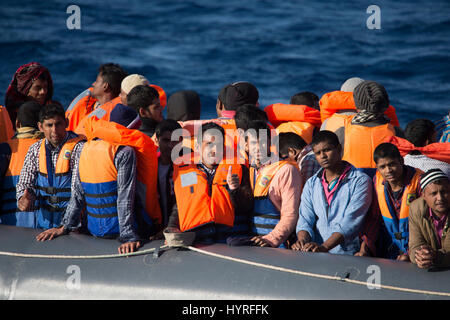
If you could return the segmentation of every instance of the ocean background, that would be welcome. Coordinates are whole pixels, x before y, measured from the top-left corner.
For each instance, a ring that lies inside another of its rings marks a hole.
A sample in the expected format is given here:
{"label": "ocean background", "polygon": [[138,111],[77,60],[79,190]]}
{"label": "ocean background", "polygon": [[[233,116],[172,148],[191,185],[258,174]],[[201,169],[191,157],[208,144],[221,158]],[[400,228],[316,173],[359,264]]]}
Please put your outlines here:
{"label": "ocean background", "polygon": [[[439,119],[450,110],[450,1],[314,1],[245,1],[237,0],[217,1],[205,0],[191,1],[145,0],[111,1],[0,1],[0,103],[4,104],[4,95],[12,76],[19,66],[35,60],[49,68],[54,82],[54,98],[67,107],[73,98],[94,82],[100,63],[117,62],[129,73],[143,74],[153,83],[162,87],[168,95],[179,90],[195,90],[201,95],[202,119],[216,117],[215,104],[219,90],[226,84],[237,81],[251,81],[259,90],[261,107],[277,102],[288,103],[291,96],[299,91],[312,91],[320,97],[327,92],[338,90],[345,80],[354,76],[376,81],[384,85],[396,110],[402,127],[412,120],[418,118]],[[71,14],[66,13],[67,6],[78,5],[81,11],[81,30],[69,30],[65,22]],[[368,30],[366,23],[371,14],[365,11],[373,3],[381,8],[381,29]]]}

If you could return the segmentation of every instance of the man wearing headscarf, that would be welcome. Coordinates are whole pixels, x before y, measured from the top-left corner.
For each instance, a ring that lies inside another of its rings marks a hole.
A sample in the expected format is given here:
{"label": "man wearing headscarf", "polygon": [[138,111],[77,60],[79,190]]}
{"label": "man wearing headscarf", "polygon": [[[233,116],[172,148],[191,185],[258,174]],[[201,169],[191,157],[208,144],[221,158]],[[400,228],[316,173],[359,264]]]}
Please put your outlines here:
{"label": "man wearing headscarf", "polygon": [[364,169],[364,171],[372,177],[376,171],[376,165],[372,156],[376,147],[383,142],[387,137],[402,135],[400,129],[396,129],[393,125],[390,124],[390,119],[383,114],[389,106],[389,97],[384,87],[378,83],[373,81],[363,81],[354,88],[353,95],[357,111],[356,115],[352,117],[350,122],[345,124],[344,149],[343,160],[350,162],[356,167]]}
{"label": "man wearing headscarf", "polygon": [[53,82],[49,71],[47,68],[36,62],[31,62],[18,68],[14,75],[5,95],[5,105],[8,111],[13,126],[15,126],[18,108],[23,102],[33,100],[43,105],[47,104],[51,101],[53,94]]}

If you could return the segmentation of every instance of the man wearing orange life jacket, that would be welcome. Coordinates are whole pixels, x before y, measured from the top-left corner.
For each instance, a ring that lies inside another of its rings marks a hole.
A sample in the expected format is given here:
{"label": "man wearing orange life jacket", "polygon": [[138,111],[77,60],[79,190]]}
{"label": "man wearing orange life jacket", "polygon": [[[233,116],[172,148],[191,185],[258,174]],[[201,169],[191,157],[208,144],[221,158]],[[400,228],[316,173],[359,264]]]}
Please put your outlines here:
{"label": "man wearing orange life jacket", "polygon": [[409,208],[411,203],[420,196],[420,178],[423,172],[419,170],[404,164],[403,158],[395,145],[388,143],[382,143],[375,150],[373,156],[377,166],[377,172],[374,178],[374,188],[376,197],[376,201],[374,200],[372,211],[368,215],[362,232],[364,241],[361,246],[360,255],[366,255],[370,254],[385,258],[394,259],[401,261],[409,261],[408,250],[409,229],[408,226]]}
{"label": "man wearing orange life jacket", "polygon": [[[64,235],[78,228],[80,224],[85,225],[92,235],[103,238],[117,238],[122,243],[118,249],[119,253],[128,253],[137,250],[141,244],[141,236],[137,230],[142,226],[141,212],[136,206],[135,201],[137,174],[137,160],[136,153],[132,147],[120,143],[110,142],[118,138],[114,137],[106,139],[98,139],[99,135],[103,137],[102,130],[103,125],[116,123],[115,129],[120,130],[128,130],[125,126],[136,126],[140,123],[134,120],[139,116],[130,108],[123,106],[122,112],[115,117],[115,109],[112,114],[112,122],[107,122],[103,120],[90,120],[86,122],[87,141],[83,147],[79,160],[79,169],[76,175],[71,197],[61,227],[51,229],[43,232],[35,238],[39,241],[50,240],[58,236]],[[80,222],[80,212],[86,207],[87,218]]]}
{"label": "man wearing orange life jacket", "polygon": [[343,155],[343,160],[348,161],[357,168],[363,169],[372,178],[376,170],[376,165],[372,156],[376,147],[388,137],[397,135],[398,131],[390,124],[390,120],[386,117],[384,113],[389,106],[389,98],[385,88],[381,85],[373,81],[364,81],[355,88],[353,95],[358,113],[345,125],[345,133]]}
{"label": "man wearing orange life jacket", "polygon": [[267,114],[270,122],[276,127],[278,133],[285,132],[294,132],[300,136],[309,144],[312,140],[313,134],[320,128],[321,122],[319,107],[319,99],[314,93],[308,92],[300,92],[291,97],[291,100],[289,105],[278,103],[267,106],[264,110]]}
{"label": "man wearing orange life jacket", "polygon": [[39,113],[42,106],[33,100],[22,104],[17,111],[16,126],[16,134],[9,140],[5,143],[0,144],[0,223],[10,225],[14,225],[24,227],[34,227],[35,221],[35,217],[33,212],[24,212],[18,210],[16,200],[16,187],[24,161],[25,157],[30,146],[44,137],[42,132],[38,130]]}
{"label": "man wearing orange life jacket", "polygon": [[226,162],[224,158],[224,147],[223,138],[225,134],[224,129],[215,123],[210,122],[203,125],[196,144],[200,154],[200,161],[195,163],[192,155],[185,156],[174,161],[174,171],[173,175],[176,203],[172,209],[168,226],[169,230],[177,229],[182,232],[192,231],[196,233],[196,240],[202,242],[225,242],[229,236],[248,234],[249,230],[249,214],[253,205],[247,168],[235,161]]}
{"label": "man wearing orange life jacket", "polygon": [[66,111],[66,116],[69,121],[69,125],[68,130],[74,131],[79,133],[83,133],[79,126],[81,121],[89,114],[100,106],[104,106],[107,104],[116,104],[120,102],[120,97],[121,83],[127,74],[119,65],[111,63],[100,65],[98,74],[91,88],[87,89],[78,95],[70,104]]}
{"label": "man wearing orange life jacket", "polygon": [[[357,112],[353,94],[354,89],[365,80],[356,77],[349,79],[342,84],[340,91],[335,91],[324,94],[320,100],[320,110],[322,123],[321,130],[328,130],[336,133],[342,146],[345,144],[345,125],[350,122],[352,118]],[[396,114],[395,109],[391,106],[389,106],[384,113],[391,121],[390,123],[395,127],[397,135],[403,136]]]}
{"label": "man wearing orange life jacket", "polygon": [[[406,164],[419,169],[425,172],[432,169],[441,169],[446,175],[450,177],[450,143],[436,142],[436,137],[435,124],[431,121],[427,119],[417,119],[409,122],[405,129],[405,134],[406,140],[412,144],[412,147],[404,157],[405,163]],[[406,146],[406,143],[402,143],[401,139],[396,140]]]}

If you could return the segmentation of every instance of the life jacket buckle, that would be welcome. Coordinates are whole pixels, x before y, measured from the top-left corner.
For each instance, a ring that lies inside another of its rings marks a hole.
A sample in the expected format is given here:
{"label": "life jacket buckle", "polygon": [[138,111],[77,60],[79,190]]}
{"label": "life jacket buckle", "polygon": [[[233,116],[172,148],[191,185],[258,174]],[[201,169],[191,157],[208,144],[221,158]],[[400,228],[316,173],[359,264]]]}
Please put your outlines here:
{"label": "life jacket buckle", "polygon": [[400,232],[396,232],[395,234],[394,232],[395,239],[399,240],[406,239],[406,238],[401,235],[404,233]]}

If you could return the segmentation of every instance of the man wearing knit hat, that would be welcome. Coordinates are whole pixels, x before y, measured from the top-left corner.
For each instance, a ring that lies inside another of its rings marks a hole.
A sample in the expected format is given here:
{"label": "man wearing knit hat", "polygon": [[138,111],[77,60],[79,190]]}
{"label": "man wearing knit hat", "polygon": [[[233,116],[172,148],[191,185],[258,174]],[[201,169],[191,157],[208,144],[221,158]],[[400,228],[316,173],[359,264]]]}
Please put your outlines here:
{"label": "man wearing knit hat", "polygon": [[375,173],[376,165],[372,156],[375,148],[388,137],[401,134],[390,124],[390,120],[384,115],[384,111],[389,107],[389,97],[384,87],[378,83],[373,81],[363,81],[353,90],[353,96],[358,114],[351,118],[351,122],[345,125],[344,146],[344,152],[343,159],[353,164],[355,167],[365,169],[364,171],[372,177]]}
{"label": "man wearing knit hat", "polygon": [[131,74],[123,79],[121,85],[121,91],[120,95],[121,101],[123,105],[127,105],[127,96],[130,91],[135,87],[139,85],[149,85],[149,81],[143,76],[138,74]]}
{"label": "man wearing knit hat", "polygon": [[450,223],[449,219],[450,207],[450,179],[439,169],[432,169],[423,174],[420,181],[422,192],[422,197],[414,201],[410,206],[409,225],[409,253],[411,262],[415,263],[419,268],[442,267],[450,267],[450,238],[449,229]]}

